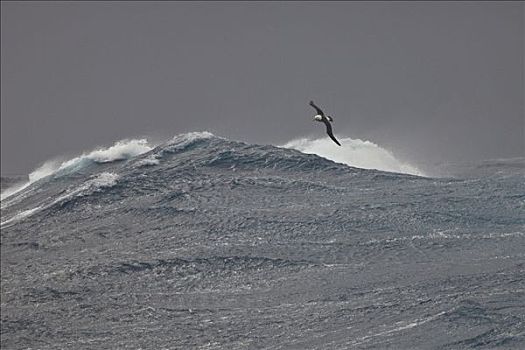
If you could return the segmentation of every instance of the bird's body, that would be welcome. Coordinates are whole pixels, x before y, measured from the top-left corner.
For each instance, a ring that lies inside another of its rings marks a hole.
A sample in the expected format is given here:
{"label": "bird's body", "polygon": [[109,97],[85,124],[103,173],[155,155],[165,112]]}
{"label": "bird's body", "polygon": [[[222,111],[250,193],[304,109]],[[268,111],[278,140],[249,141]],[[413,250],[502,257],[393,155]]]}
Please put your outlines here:
{"label": "bird's body", "polygon": [[312,106],[315,110],[316,108],[317,115],[314,116],[314,120],[319,122],[323,122],[324,123],[326,127],[326,131],[328,135],[337,145],[341,146],[341,145],[338,140],[337,140],[333,134],[332,129],[331,122],[333,122],[333,118],[329,116],[325,116],[324,112],[318,107],[315,105],[313,101],[310,101],[310,106]]}
{"label": "bird's body", "polygon": [[329,122],[333,122],[333,121],[332,117],[328,116],[323,116],[318,114],[314,116],[314,120],[321,122],[323,122],[323,118],[327,119]]}

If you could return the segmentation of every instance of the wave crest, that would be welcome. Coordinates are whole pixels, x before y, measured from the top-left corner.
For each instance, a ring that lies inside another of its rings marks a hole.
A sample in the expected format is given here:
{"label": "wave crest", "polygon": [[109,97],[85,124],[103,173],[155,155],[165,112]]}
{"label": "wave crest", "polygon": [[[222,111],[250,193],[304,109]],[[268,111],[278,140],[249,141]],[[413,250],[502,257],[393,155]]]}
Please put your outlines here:
{"label": "wave crest", "polygon": [[64,205],[76,198],[88,196],[102,191],[107,188],[111,188],[117,184],[119,177],[117,174],[105,172],[92,177],[83,184],[77,188],[72,190],[68,190],[65,194],[57,198],[48,204],[43,205],[18,213],[9,219],[1,222],[0,224],[2,228],[11,223],[16,222],[29,217],[38,212],[52,207],[57,204]]}
{"label": "wave crest", "polygon": [[369,141],[365,141],[358,139],[340,138],[341,147],[337,146],[328,138],[311,139],[305,138],[296,139],[288,142],[280,147],[294,149],[309,154],[315,154],[333,161],[360,168],[370,169],[424,176],[424,173],[415,167],[406,163],[400,161],[389,151]]}
{"label": "wave crest", "polygon": [[115,161],[128,159],[150,151],[154,147],[145,139],[132,139],[130,140],[123,140],[115,142],[114,145],[106,148],[98,148],[92,151],[63,162],[55,161],[48,161],[29,174],[29,181],[18,186],[6,189],[1,195],[1,201],[26,188],[35,182],[46,177],[59,173],[69,173],[77,170],[90,163],[106,163]]}

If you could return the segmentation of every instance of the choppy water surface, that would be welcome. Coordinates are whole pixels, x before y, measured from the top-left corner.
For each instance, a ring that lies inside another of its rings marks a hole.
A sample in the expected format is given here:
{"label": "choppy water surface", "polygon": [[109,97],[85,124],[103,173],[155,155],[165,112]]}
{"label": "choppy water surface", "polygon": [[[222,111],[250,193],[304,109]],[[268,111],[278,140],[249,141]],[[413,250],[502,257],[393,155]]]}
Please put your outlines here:
{"label": "choppy water surface", "polygon": [[2,200],[1,263],[1,344],[3,349],[163,349],[237,349],[254,348],[277,349],[525,349],[525,180],[523,159],[481,165],[498,171],[471,173],[463,178],[431,178],[354,168],[294,150],[229,141],[206,133],[181,135],[155,148],[107,159],[85,157],[61,166]]}

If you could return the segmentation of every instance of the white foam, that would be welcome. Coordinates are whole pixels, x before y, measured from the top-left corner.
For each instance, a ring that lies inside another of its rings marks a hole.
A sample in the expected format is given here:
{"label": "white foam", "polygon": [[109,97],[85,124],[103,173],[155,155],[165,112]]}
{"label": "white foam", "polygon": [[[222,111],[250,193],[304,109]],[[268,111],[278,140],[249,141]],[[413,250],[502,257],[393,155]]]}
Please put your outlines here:
{"label": "white foam", "polygon": [[18,192],[24,189],[29,186],[32,182],[26,182],[24,183],[15,185],[4,190],[0,195],[0,201],[2,201],[2,209],[4,206],[4,200],[9,197]]}
{"label": "white foam", "polygon": [[301,138],[290,141],[281,147],[296,149],[304,153],[315,154],[333,161],[360,168],[381,170],[385,171],[425,176],[420,170],[413,166],[400,161],[389,151],[369,141],[365,141],[358,139],[353,139],[346,137],[338,138],[342,146],[337,146],[332,140],[327,137],[316,139]]}
{"label": "white foam", "polygon": [[150,151],[153,147],[149,145],[147,139],[141,139],[137,140],[125,140],[116,142],[114,145],[108,148],[103,148],[97,149],[87,154],[83,154],[80,156],[67,161],[61,164],[57,171],[62,170],[79,165],[85,160],[89,160],[98,163],[105,163],[120,160],[128,159],[146,152]]}
{"label": "white foam", "polygon": [[159,157],[158,159],[156,155],[151,155],[147,157],[139,160],[135,163],[135,166],[140,167],[151,166],[158,165],[160,162]]}
{"label": "white foam", "polygon": [[411,322],[401,321],[395,323],[393,328],[392,328],[374,333],[361,337],[352,342],[352,345],[358,345],[366,342],[374,338],[380,337],[389,336],[396,333],[422,325],[431,321],[433,321],[446,314],[446,313],[450,311],[443,311],[436,314],[425,317],[415,319]]}
{"label": "white foam", "polygon": [[90,195],[96,192],[100,192],[105,188],[109,188],[116,185],[119,177],[117,174],[106,172],[104,172],[90,179],[76,189],[69,191],[52,202],[49,206],[61,202],[68,200],[75,197],[80,197]]}
{"label": "white foam", "polygon": [[166,145],[165,150],[174,150],[183,149],[190,144],[195,141],[201,139],[206,139],[218,137],[213,134],[207,131],[201,132],[192,132],[188,133],[180,134],[172,138]]}
{"label": "white foam", "polygon": [[41,179],[59,172],[71,172],[77,170],[86,164],[91,162],[104,163],[131,158],[149,151],[154,147],[145,139],[133,139],[131,140],[122,140],[107,148],[99,148],[71,159],[63,162],[55,161],[50,161],[46,162],[41,166],[29,174],[29,181],[23,184],[7,189],[1,193],[0,200],[4,201],[5,199],[26,188],[33,183]]}
{"label": "white foam", "polygon": [[[46,177],[62,172],[67,173],[73,172],[92,162],[99,163],[104,163],[131,158],[147,152],[153,149],[154,145],[150,143],[145,139],[118,140],[113,146],[102,148],[98,148],[92,151],[62,162],[58,161],[48,161],[29,174],[29,181],[14,186],[7,189],[1,193],[0,198],[2,202],[2,207],[9,205],[5,200],[10,197],[26,188],[35,182]],[[217,137],[209,132],[206,131],[202,132],[192,132],[178,135],[172,138],[166,145],[176,149],[183,148],[195,140]],[[144,159],[138,162],[136,166],[147,166],[159,164],[159,160],[155,155]]]}
{"label": "white foam", "polygon": [[11,218],[2,222],[1,222],[0,226],[5,227],[5,225],[24,219],[32,215],[42,209],[41,207],[37,207],[27,210],[23,211],[15,215]]}
{"label": "white foam", "polygon": [[9,219],[0,223],[3,228],[5,225],[20,221],[28,217],[41,210],[46,209],[56,204],[64,202],[76,197],[87,196],[97,192],[101,192],[103,189],[112,187],[117,184],[119,176],[113,173],[104,172],[86,181],[80,186],[53,200],[47,204],[39,206],[35,208],[23,211],[15,215]]}
{"label": "white foam", "polygon": [[393,237],[381,239],[373,239],[366,242],[365,244],[377,244],[399,242],[407,241],[430,240],[482,240],[503,239],[521,237],[525,237],[525,232],[518,231],[518,232],[495,233],[481,234],[468,234],[470,233],[458,234],[446,233],[443,231],[439,231],[423,235],[417,235],[402,237]]}
{"label": "white foam", "polygon": [[171,139],[170,143],[177,143],[181,141],[185,141],[189,142],[200,139],[204,139],[216,137],[213,133],[207,131],[203,131],[201,132],[192,132],[180,134],[175,136]]}

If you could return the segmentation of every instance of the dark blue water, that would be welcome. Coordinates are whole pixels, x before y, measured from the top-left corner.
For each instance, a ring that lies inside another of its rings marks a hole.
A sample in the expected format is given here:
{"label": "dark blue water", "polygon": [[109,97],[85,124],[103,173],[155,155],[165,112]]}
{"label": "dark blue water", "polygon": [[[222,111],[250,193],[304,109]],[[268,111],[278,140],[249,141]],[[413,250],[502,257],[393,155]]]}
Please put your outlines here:
{"label": "dark blue water", "polygon": [[2,200],[1,261],[1,349],[431,349],[524,349],[525,345],[525,159],[516,159],[470,165],[464,176],[432,178],[354,168],[293,150],[235,142],[204,134],[182,135],[141,155],[113,161],[82,161],[46,176]]}

